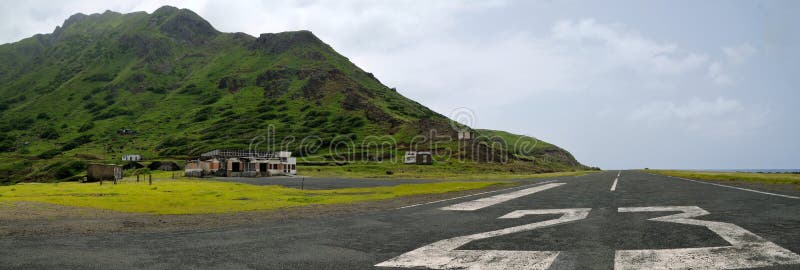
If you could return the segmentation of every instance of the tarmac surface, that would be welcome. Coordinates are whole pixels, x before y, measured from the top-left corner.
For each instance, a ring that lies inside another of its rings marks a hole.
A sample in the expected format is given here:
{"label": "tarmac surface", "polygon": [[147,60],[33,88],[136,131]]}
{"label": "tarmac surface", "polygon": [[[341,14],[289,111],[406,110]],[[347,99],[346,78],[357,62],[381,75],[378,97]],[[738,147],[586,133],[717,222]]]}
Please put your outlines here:
{"label": "tarmac surface", "polygon": [[583,176],[531,180],[519,187],[470,196],[410,205],[402,208],[341,216],[301,218],[221,229],[201,230],[186,229],[178,232],[128,233],[39,237],[7,237],[0,240],[0,269],[410,269],[785,269],[800,269],[800,198],[797,193],[762,192],[755,187],[741,188],[655,175],[634,171],[608,171]]}

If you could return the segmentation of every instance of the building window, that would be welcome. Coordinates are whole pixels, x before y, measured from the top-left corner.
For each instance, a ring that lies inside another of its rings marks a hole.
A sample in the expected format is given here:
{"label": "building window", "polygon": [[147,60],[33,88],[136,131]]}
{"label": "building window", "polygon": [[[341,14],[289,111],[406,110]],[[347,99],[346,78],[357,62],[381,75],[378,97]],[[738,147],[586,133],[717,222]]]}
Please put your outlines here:
{"label": "building window", "polygon": [[240,170],[240,163],[238,162],[232,162],[232,168],[231,168],[233,172],[239,172]]}

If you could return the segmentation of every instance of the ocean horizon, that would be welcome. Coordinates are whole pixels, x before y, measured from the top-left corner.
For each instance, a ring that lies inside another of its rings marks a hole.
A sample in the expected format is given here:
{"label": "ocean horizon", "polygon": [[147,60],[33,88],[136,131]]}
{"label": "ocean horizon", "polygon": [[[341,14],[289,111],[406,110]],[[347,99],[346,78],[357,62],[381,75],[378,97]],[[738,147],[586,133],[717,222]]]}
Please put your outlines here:
{"label": "ocean horizon", "polygon": [[800,169],[687,169],[685,170],[694,171],[701,171],[722,172],[740,172],[763,173],[800,173]]}

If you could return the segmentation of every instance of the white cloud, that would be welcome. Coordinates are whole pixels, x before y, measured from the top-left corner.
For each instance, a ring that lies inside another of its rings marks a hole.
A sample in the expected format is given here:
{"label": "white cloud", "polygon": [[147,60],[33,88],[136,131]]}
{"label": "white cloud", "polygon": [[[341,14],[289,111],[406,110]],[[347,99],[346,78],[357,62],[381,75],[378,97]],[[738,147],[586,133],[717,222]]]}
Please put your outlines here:
{"label": "white cloud", "polygon": [[714,84],[719,85],[731,85],[733,82],[729,75],[724,71],[723,65],[719,62],[714,61],[708,66],[708,70],[707,74]]}
{"label": "white cloud", "polygon": [[662,43],[642,36],[636,32],[629,29],[624,25],[618,23],[606,24],[598,23],[592,19],[584,19],[579,21],[561,21],[556,23],[552,30],[554,39],[560,41],[566,41],[578,46],[584,50],[593,48],[601,50],[595,52],[606,61],[612,61],[615,68],[622,67],[631,67],[639,71],[647,71],[658,74],[678,74],[695,70],[702,67],[709,60],[706,55],[682,51],[677,45],[670,43]]}
{"label": "white cloud", "polygon": [[646,123],[654,126],[673,125],[706,135],[733,135],[752,130],[763,125],[764,120],[769,111],[761,108],[748,108],[738,100],[721,97],[711,100],[705,100],[695,97],[682,104],[677,104],[671,101],[661,101],[649,103],[638,108],[630,115],[629,120],[636,122]]}
{"label": "white cloud", "polygon": [[[601,23],[591,19],[577,20],[563,20],[554,23],[549,32],[541,34],[529,32],[510,32],[498,33],[490,39],[427,34],[407,46],[355,53],[352,60],[373,72],[385,82],[400,89],[402,93],[423,101],[442,112],[446,112],[463,104],[471,104],[488,109],[501,107],[549,92],[620,92],[628,90],[641,91],[651,89],[674,91],[676,84],[682,83],[686,76],[703,76],[709,57],[703,53],[690,52],[673,43],[659,41],[643,36],[620,23]],[[449,29],[445,28],[436,30],[446,34]]]}
{"label": "white cloud", "polygon": [[723,52],[731,64],[742,64],[758,52],[758,50],[746,43],[741,45],[732,47],[722,47]]}
{"label": "white cloud", "polygon": [[734,81],[729,74],[729,71],[737,68],[741,65],[745,63],[757,53],[757,49],[746,43],[738,46],[725,47],[721,48],[724,56],[725,56],[724,61],[715,61],[709,64],[707,72],[707,75],[715,85],[722,86],[729,86],[734,84]]}

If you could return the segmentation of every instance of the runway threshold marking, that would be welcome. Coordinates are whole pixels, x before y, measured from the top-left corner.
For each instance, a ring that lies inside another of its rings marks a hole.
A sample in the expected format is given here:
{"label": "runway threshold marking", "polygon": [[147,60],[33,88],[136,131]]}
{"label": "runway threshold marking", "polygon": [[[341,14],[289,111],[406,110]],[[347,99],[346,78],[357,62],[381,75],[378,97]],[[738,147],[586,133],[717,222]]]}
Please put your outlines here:
{"label": "runway threshold marking", "polygon": [[440,208],[442,210],[465,211],[473,211],[518,198],[563,185],[565,183],[551,183],[542,185],[529,188],[512,192],[500,194],[493,196],[460,203]]}
{"label": "runway threshold marking", "polygon": [[548,180],[550,181],[545,181],[537,183],[527,185],[519,186],[503,189],[484,192],[477,193],[468,195],[445,199],[434,201],[410,205],[397,208],[395,209],[402,209],[415,207],[432,204],[455,200],[476,196],[494,193],[517,189],[533,186],[541,185],[543,184],[555,182],[557,180]]}
{"label": "runway threshold marking", "polygon": [[[781,197],[793,199],[800,199],[800,197],[787,195],[768,192],[750,189],[744,188],[725,185],[707,182],[694,180],[685,178],[670,176],[666,176],[668,177],[689,181],[697,183],[712,185],[717,186],[746,191],[763,194],[768,195]],[[658,176],[662,176],[664,175],[660,175]],[[655,174],[650,174],[653,175]]]}
{"label": "runway threshold marking", "polygon": [[680,213],[648,219],[652,221],[656,221],[701,226],[705,227],[712,231],[731,244],[730,246],[672,249],[630,250],[619,250],[615,252],[615,270],[628,270],[661,269],[667,270],[678,269],[731,269],[752,268],[782,265],[791,265],[800,264],[800,255],[794,253],[760,237],[745,229],[734,224],[722,222],[692,219],[692,218],[708,215],[708,211],[696,206],[666,206],[662,207],[627,207],[619,208],[617,212],[682,212]]}

